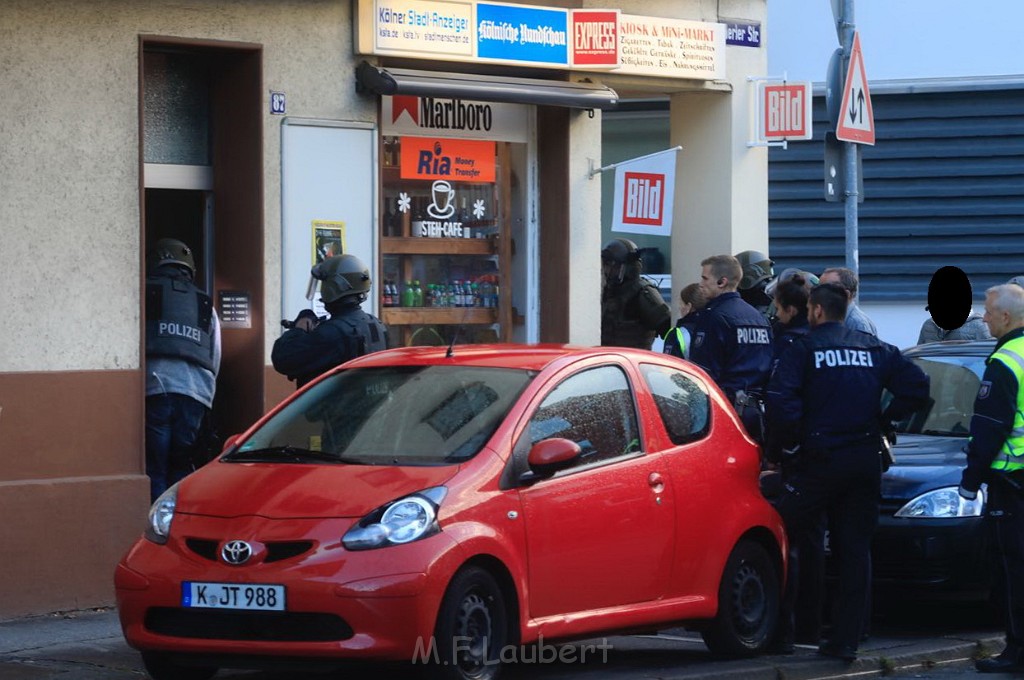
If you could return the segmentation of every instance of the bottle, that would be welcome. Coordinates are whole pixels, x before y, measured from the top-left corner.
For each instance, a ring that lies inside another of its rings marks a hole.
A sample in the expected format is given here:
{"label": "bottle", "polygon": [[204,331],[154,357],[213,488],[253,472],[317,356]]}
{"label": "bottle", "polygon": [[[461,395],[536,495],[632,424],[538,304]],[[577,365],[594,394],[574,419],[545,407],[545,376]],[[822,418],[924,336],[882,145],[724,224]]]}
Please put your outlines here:
{"label": "bottle", "polygon": [[482,307],[483,305],[480,296],[479,284],[477,282],[473,282],[470,287],[471,287],[471,299],[472,301],[471,306],[476,307]]}
{"label": "bottle", "polygon": [[382,306],[387,307],[391,306],[391,299],[390,284],[389,280],[385,280],[382,290]]}
{"label": "bottle", "polygon": [[415,304],[414,292],[411,280],[406,280],[404,288],[401,294],[401,306],[406,307],[413,307]]}
{"label": "bottle", "polygon": [[422,232],[424,220],[425,222],[424,209],[424,203],[423,199],[413,198],[414,208],[411,227],[411,236],[416,237],[422,237],[427,235]]}
{"label": "bottle", "polygon": [[413,306],[418,307],[424,306],[424,293],[419,280],[413,280]]}

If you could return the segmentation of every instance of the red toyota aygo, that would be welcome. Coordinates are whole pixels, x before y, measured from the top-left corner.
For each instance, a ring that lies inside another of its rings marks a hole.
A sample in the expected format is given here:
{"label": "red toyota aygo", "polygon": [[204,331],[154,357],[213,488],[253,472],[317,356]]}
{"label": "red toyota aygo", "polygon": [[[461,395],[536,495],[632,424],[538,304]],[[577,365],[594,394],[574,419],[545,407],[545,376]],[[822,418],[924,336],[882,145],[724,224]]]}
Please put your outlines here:
{"label": "red toyota aygo", "polygon": [[713,654],[748,657],[767,647],[778,617],[786,545],[781,519],[758,491],[759,451],[718,389],[700,368],[669,356],[640,350],[539,345],[473,345],[389,350],[349,361],[297,392],[243,433],[230,439],[219,457],[165,492],[150,510],[148,529],[116,567],[115,583],[122,630],[156,680],[209,678],[221,667],[271,667],[303,662],[337,666],[353,660],[424,663],[441,678],[495,678],[504,662],[525,659],[529,645],[622,632],[650,632],[673,626],[699,629]]}

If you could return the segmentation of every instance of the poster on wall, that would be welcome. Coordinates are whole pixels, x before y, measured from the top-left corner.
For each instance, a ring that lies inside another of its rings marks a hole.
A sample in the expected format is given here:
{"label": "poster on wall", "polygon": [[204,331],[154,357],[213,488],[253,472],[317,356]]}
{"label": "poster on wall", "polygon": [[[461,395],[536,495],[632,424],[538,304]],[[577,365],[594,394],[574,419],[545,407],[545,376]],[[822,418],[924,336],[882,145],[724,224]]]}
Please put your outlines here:
{"label": "poster on wall", "polygon": [[618,163],[615,167],[615,179],[611,231],[616,232],[662,236],[671,236],[673,214],[676,155],[677,148]]}
{"label": "poster on wall", "polygon": [[312,220],[313,237],[312,242],[314,247],[311,265],[315,265],[328,258],[345,253],[345,223],[342,221]]}

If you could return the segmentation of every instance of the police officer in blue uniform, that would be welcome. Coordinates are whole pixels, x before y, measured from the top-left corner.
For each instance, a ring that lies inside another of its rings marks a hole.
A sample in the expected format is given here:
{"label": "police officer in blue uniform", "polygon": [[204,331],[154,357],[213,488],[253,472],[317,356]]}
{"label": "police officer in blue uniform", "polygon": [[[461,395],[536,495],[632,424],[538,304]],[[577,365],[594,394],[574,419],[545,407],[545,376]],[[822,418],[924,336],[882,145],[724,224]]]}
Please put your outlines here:
{"label": "police officer in blue uniform", "polygon": [[354,255],[346,254],[327,258],[311,269],[311,285],[319,281],[321,298],[331,318],[320,321],[306,309],[298,315],[291,328],[275,341],[271,358],[275,369],[297,383],[298,388],[335,366],[368,353],[386,349],[388,341],[387,329],[379,319],[360,308],[370,289],[371,279],[366,265]]}
{"label": "police officer in blue uniform", "polygon": [[150,479],[151,499],[155,501],[166,489],[186,476],[192,470],[192,458],[203,423],[212,407],[221,357],[220,327],[211,297],[193,284],[196,267],[192,250],[182,241],[164,237],[148,252],[146,290],[146,471]]}
{"label": "police officer in blue uniform", "polygon": [[700,286],[708,300],[698,319],[693,335],[693,344],[689,358],[707,372],[735,406],[749,433],[758,440],[763,436],[759,401],[768,380],[772,359],[772,338],[770,326],[765,316],[741,298],[736,289],[744,273],[739,261],[731,255],[717,255],[703,260]]}
{"label": "police officer in blue uniform", "polygon": [[[849,299],[845,289],[837,284],[822,284],[811,291],[807,309],[811,331],[786,348],[767,389],[767,414],[770,439],[768,443],[769,458],[784,459],[790,468],[778,509],[791,536],[810,531],[808,523],[817,522],[823,509],[828,516],[839,572],[838,614],[830,636],[819,648],[820,654],[853,661],[863,627],[870,582],[870,541],[878,520],[881,468],[881,438],[890,421],[906,417],[927,402],[930,382],[921,369],[903,356],[897,348],[869,334],[849,329],[843,324]],[[894,397],[882,413],[881,396],[886,388]]]}
{"label": "police officer in blue uniform", "polygon": [[986,291],[984,320],[992,334],[998,340],[986,366],[975,402],[967,451],[967,466],[962,475],[959,493],[965,500],[977,502],[982,483],[988,482],[988,503],[986,509],[986,521],[996,555],[996,587],[1002,596],[1006,629],[1006,647],[998,656],[975,662],[979,672],[1006,673],[1024,671],[1024,289],[1012,282],[992,287]]}
{"label": "police officer in blue uniform", "polygon": [[698,283],[691,283],[681,289],[679,299],[680,316],[675,326],[669,329],[664,338],[663,352],[681,358],[688,358],[692,344],[693,333],[700,315],[706,303],[706,298]]}

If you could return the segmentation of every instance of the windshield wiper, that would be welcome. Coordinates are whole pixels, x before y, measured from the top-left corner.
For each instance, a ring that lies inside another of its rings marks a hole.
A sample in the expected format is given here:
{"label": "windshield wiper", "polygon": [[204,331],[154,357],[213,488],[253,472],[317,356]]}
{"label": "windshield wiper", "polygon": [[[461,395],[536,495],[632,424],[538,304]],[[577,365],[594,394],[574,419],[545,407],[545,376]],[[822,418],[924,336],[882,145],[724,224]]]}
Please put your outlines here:
{"label": "windshield wiper", "polygon": [[318,462],[341,463],[360,464],[359,461],[348,460],[330,453],[286,445],[248,450],[240,450],[231,455],[230,459],[236,461],[267,462],[290,462],[299,463]]}

